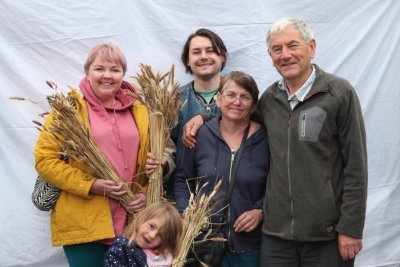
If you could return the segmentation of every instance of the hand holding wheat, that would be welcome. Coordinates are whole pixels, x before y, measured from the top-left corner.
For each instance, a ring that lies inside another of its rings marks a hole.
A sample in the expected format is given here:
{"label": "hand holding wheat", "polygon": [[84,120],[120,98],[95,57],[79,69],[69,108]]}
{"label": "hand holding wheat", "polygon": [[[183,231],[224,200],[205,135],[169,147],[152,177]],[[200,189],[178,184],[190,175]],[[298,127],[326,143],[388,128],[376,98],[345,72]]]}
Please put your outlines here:
{"label": "hand holding wheat", "polygon": [[[174,64],[169,71],[163,74],[158,71],[155,75],[150,66],[144,64],[140,64],[141,72],[135,78],[140,85],[139,92],[136,96],[147,107],[149,114],[150,127],[149,131],[151,143],[151,152],[155,159],[162,160],[164,152],[171,130],[177,125],[179,112],[185,104],[180,102],[181,93],[177,91],[179,84],[174,81]],[[149,185],[147,193],[147,206],[162,199],[163,194],[162,168],[160,164],[149,177]]]}

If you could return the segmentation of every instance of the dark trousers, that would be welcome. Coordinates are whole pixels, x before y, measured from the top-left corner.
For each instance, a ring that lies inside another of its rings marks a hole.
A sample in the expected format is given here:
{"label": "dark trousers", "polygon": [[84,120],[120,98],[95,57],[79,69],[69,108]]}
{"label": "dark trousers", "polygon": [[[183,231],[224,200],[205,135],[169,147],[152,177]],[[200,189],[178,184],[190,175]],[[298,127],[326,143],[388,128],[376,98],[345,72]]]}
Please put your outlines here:
{"label": "dark trousers", "polygon": [[301,242],[283,239],[264,234],[263,235],[261,245],[260,266],[265,267],[354,267],[354,260],[343,261],[340,256],[337,239],[329,241]]}

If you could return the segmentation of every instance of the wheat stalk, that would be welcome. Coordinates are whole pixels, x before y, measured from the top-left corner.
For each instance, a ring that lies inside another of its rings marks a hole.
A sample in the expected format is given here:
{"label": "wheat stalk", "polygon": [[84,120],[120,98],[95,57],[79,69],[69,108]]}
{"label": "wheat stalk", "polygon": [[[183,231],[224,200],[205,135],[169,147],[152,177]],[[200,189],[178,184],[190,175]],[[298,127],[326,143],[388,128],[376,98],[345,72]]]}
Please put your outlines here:
{"label": "wheat stalk", "polygon": [[[203,184],[200,189],[198,183],[196,186],[195,192],[191,192],[187,208],[184,210],[183,217],[183,230],[180,245],[180,250],[176,258],[174,258],[172,267],[180,267],[184,266],[189,250],[193,246],[195,238],[198,236],[201,230],[209,228],[209,232],[205,235],[204,239],[207,240],[209,234],[211,233],[210,220],[211,215],[213,215],[214,205],[216,202],[216,195],[222,184],[222,180],[219,180],[214,187],[213,191],[207,196],[202,192],[204,187],[208,185],[208,183]],[[219,243],[227,240],[219,238],[210,239],[208,239]]]}
{"label": "wheat stalk", "polygon": [[[180,98],[182,94],[177,92],[179,85],[174,79],[174,65],[172,65],[170,71],[165,73],[158,72],[154,74],[150,66],[144,64],[140,64],[140,73],[133,77],[138,83],[140,87],[138,88],[139,92],[135,96],[147,107],[149,114],[149,124],[150,122],[149,133],[151,142],[150,149],[154,157],[161,160],[163,156],[167,141],[170,135],[171,130],[177,125],[179,113],[185,104],[180,102]],[[146,196],[148,205],[161,200],[163,196],[162,168],[160,165],[150,177],[148,189]]]}
{"label": "wheat stalk", "polygon": [[121,203],[127,210],[128,204],[137,198],[123,179],[118,176],[112,166],[107,160],[97,145],[91,134],[90,128],[86,128],[73,107],[70,106],[65,95],[61,93],[56,93],[47,97],[47,100],[53,112],[53,120],[48,129],[44,129],[53,135],[59,144],[68,156],[73,158],[79,162],[89,173],[95,177],[113,181],[119,185],[122,185],[123,190],[126,192],[120,199]]}
{"label": "wheat stalk", "polygon": [[28,101],[34,104],[36,104],[38,103],[34,100],[28,98],[16,96],[13,96],[9,97],[9,99],[14,100],[24,101]]}

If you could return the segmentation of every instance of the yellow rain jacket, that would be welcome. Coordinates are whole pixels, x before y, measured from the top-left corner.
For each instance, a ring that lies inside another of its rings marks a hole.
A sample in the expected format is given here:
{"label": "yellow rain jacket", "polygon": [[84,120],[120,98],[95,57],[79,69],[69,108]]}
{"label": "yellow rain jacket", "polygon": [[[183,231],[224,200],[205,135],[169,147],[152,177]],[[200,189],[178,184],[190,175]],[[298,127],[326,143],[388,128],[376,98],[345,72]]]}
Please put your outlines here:
{"label": "yellow rain jacket", "polygon": [[[69,164],[65,164],[60,158],[60,148],[52,135],[42,130],[35,147],[35,167],[38,172],[44,179],[62,190],[61,194],[51,214],[51,230],[52,246],[58,246],[85,243],[114,237],[114,233],[112,220],[108,197],[88,193],[95,180],[95,178],[83,170],[76,161],[70,160]],[[150,146],[149,133],[148,135],[149,117],[146,107],[138,101],[135,101],[134,105],[130,108],[139,131],[140,139],[140,145],[138,153],[137,174],[135,181],[142,186],[146,186],[148,181],[144,173],[144,166]],[[72,90],[68,96],[75,100],[77,108],[77,112],[86,127],[89,127],[87,103],[76,90]],[[52,121],[52,114],[49,114],[46,119],[44,127],[48,127]]]}

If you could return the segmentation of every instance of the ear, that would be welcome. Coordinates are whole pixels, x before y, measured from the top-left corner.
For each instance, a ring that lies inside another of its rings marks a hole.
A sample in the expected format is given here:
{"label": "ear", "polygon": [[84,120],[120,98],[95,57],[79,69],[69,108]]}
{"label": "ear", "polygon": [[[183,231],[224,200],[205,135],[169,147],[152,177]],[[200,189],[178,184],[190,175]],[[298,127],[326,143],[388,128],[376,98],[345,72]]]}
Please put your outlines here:
{"label": "ear", "polygon": [[214,96],[215,98],[216,103],[217,107],[221,108],[219,107],[221,107],[222,96],[220,92],[216,92],[218,93]]}
{"label": "ear", "polygon": [[221,55],[218,56],[221,58],[222,62],[222,64],[226,64],[226,57],[225,57]]}
{"label": "ear", "polygon": [[310,54],[311,59],[313,59],[315,56],[316,45],[316,41],[317,40],[313,39],[309,42]]}
{"label": "ear", "polygon": [[253,103],[251,109],[250,113],[252,114],[256,111],[257,107],[257,104],[255,103]]}

